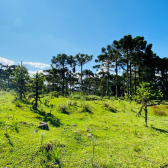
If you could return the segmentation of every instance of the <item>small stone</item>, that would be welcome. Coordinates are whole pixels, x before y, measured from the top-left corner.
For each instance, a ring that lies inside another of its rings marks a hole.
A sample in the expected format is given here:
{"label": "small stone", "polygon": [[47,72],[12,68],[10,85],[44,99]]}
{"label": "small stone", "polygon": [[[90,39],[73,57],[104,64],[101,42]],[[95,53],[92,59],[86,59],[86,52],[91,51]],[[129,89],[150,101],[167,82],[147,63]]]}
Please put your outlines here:
{"label": "small stone", "polygon": [[19,123],[24,124],[28,124],[26,122],[22,121]]}
{"label": "small stone", "polygon": [[8,110],[12,111],[12,109],[10,109]]}
{"label": "small stone", "polygon": [[88,137],[92,137],[93,135],[92,134],[88,134]]}
{"label": "small stone", "polygon": [[48,124],[45,122],[40,122],[39,126],[37,127],[39,128],[49,130]]}
{"label": "small stone", "polygon": [[77,124],[73,124],[73,126],[77,126]]}
{"label": "small stone", "polygon": [[90,132],[91,131],[88,127],[87,130],[87,132]]}

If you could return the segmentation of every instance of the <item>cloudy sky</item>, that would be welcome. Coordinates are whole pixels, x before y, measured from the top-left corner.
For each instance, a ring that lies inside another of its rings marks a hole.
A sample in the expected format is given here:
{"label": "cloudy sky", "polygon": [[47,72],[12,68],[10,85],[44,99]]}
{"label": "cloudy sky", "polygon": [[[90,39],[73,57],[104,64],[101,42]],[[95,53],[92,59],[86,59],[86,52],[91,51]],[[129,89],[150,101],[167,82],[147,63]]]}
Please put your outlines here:
{"label": "cloudy sky", "polygon": [[167,48],[168,40],[168,33],[167,29],[168,25],[168,0],[87,0],[0,0],[0,63],[7,64],[17,64],[22,60],[32,74],[33,72],[38,70],[47,69],[50,67],[52,56],[57,56],[55,55],[65,53],[68,55],[75,55],[78,53],[82,53],[94,56],[93,61],[84,66],[84,68],[91,69],[97,56],[101,53],[101,48],[107,46],[107,44],[112,44],[113,40],[118,40],[125,35],[131,34],[133,37],[138,36],[144,36],[148,43],[153,43],[153,50],[159,57],[168,57],[168,52]]}

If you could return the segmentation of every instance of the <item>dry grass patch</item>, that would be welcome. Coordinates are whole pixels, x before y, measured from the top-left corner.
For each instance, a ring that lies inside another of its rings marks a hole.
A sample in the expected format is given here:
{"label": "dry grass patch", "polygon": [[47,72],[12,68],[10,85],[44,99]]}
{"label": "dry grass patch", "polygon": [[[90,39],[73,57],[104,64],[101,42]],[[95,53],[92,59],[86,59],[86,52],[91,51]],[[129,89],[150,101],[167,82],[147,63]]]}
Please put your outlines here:
{"label": "dry grass patch", "polygon": [[165,111],[168,107],[168,106],[153,106],[153,113],[158,116],[167,116],[167,113]]}

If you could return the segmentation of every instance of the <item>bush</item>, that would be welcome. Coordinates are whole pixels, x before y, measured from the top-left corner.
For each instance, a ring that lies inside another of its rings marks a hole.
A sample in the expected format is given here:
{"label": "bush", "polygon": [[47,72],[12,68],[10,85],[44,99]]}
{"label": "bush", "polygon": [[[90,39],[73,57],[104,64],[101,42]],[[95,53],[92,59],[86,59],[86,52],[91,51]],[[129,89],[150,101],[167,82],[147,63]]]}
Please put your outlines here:
{"label": "bush", "polygon": [[10,92],[10,88],[8,88],[7,87],[6,92]]}
{"label": "bush", "polygon": [[82,108],[82,112],[91,112],[91,109],[89,104],[82,103],[81,106]]}
{"label": "bush", "polygon": [[54,97],[58,97],[58,92],[56,91],[54,91],[53,94]]}
{"label": "bush", "polygon": [[88,100],[92,101],[96,100],[100,100],[100,97],[95,95],[88,95],[87,97],[86,95],[86,100],[87,100],[90,101]]}
{"label": "bush", "polygon": [[21,101],[17,100],[18,101],[14,101],[16,102],[14,103],[16,107],[20,107],[18,108],[23,107],[23,105]]}
{"label": "bush", "polygon": [[67,114],[68,112],[67,111],[67,107],[64,103],[60,103],[62,104],[58,105],[59,110],[62,114],[63,113]]}
{"label": "bush", "polygon": [[78,100],[82,97],[78,94],[74,94],[76,95],[71,94],[69,97],[72,99]]}
{"label": "bush", "polygon": [[49,99],[50,98],[46,97],[44,98],[43,99],[43,103],[45,106],[49,106],[48,102],[49,104]]}
{"label": "bush", "polygon": [[109,104],[107,103],[102,103],[104,104],[100,107],[105,108],[105,110],[111,111],[112,112],[116,112],[116,109]]}

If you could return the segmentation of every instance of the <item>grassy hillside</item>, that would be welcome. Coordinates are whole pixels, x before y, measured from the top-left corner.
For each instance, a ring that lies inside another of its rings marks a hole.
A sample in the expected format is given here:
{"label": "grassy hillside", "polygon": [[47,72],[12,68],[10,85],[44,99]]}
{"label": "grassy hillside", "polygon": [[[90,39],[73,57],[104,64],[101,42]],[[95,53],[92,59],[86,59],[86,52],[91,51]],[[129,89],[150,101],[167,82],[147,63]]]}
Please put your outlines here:
{"label": "grassy hillside", "polygon": [[[46,97],[41,101],[44,103],[39,106],[38,110],[34,110],[28,102],[24,102],[14,101],[14,95],[7,92],[0,92],[0,167],[22,167],[68,167],[66,168],[75,167],[123,167],[127,168],[130,167],[158,167],[167,163],[168,149],[168,118],[166,117],[168,113],[168,106],[164,105],[152,107],[149,107],[148,128],[145,127],[145,120],[142,112],[142,116],[136,116],[140,106],[133,102],[129,102],[122,100],[107,100],[107,99],[91,101],[79,100],[75,100],[61,97],[57,98]],[[41,121],[47,122],[49,126],[49,130],[44,130],[37,127]]]}

